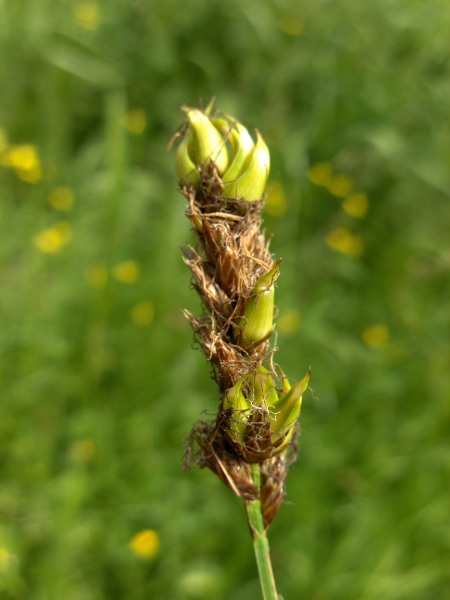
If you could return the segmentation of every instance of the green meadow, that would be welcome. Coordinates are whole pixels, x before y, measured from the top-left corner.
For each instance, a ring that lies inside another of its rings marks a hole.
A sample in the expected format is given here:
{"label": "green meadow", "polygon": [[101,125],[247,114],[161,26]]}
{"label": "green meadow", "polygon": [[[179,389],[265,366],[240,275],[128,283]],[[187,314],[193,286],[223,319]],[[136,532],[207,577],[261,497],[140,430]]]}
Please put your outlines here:
{"label": "green meadow", "polygon": [[198,106],[215,96],[217,109],[233,115],[253,131],[259,128],[271,151],[272,166],[264,222],[274,255],[283,259],[277,290],[276,358],[291,379],[301,379],[312,366],[311,389],[303,397],[299,458],[288,475],[286,502],[270,528],[269,537],[278,589],[286,600],[448,600],[450,596],[450,299],[450,103],[450,6],[447,0],[248,0],[210,1],[142,0],[4,0],[0,2],[0,600],[244,600],[260,599],[259,583],[243,504],[209,470],[182,470],[185,441],[195,420],[214,415],[219,395],[180,309],[201,310],[178,246],[193,242],[168,145],[183,120],[180,105]]}

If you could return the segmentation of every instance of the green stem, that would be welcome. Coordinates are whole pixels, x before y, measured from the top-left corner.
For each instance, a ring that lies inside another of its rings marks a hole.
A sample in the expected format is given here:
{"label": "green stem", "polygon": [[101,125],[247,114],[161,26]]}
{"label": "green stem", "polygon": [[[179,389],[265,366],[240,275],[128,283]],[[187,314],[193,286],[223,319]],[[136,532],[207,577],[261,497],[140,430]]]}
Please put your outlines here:
{"label": "green stem", "polygon": [[[246,502],[246,507],[248,520],[253,539],[254,547],[260,582],[264,600],[278,600],[278,597],[271,562],[269,544],[264,526],[261,503],[259,495],[257,499],[252,501]],[[261,476],[259,464],[255,463],[252,467],[253,480],[259,491],[260,489]]]}

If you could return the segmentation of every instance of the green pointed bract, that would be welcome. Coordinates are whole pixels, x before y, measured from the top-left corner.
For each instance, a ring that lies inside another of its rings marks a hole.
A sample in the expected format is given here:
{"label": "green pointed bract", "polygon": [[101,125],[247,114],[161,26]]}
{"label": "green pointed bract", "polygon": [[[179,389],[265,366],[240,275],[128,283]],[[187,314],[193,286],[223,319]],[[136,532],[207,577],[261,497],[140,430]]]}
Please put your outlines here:
{"label": "green pointed bract", "polygon": [[282,381],[282,390],[280,396],[281,399],[285,394],[287,394],[291,388],[291,386],[283,370],[279,365],[278,367],[281,373]]}
{"label": "green pointed bract", "polygon": [[279,268],[281,261],[280,259],[269,272],[257,280],[254,289],[253,296],[247,308],[243,317],[238,324],[235,336],[237,341],[244,349],[248,349],[261,343],[268,339],[273,331],[274,304],[275,282],[279,275]]}
{"label": "green pointed bract", "polygon": [[213,125],[222,135],[225,140],[228,140],[232,127],[229,121],[224,118],[220,117],[215,117],[210,119]]}
{"label": "green pointed bract", "polygon": [[279,272],[280,266],[282,259],[278,259],[274,266],[265,274],[258,279],[255,284],[254,290],[253,294],[258,294],[263,292],[270,291],[273,287],[275,282],[279,276]]}
{"label": "green pointed bract", "polygon": [[242,391],[242,386],[248,377],[243,377],[231,388],[226,391],[223,403],[223,409],[226,410],[233,409],[229,421],[230,431],[235,441],[242,445],[245,443],[245,437],[246,425],[250,415],[251,404],[245,397]]}
{"label": "green pointed bract", "polygon": [[191,135],[189,131],[185,135],[184,140],[182,140],[177,149],[175,159],[175,168],[179,181],[185,183],[197,183],[200,179],[200,173],[196,166],[189,156],[189,144]]}
{"label": "green pointed bract", "polygon": [[307,389],[311,372],[309,370],[305,377],[290,388],[288,392],[281,394],[279,399],[271,408],[271,418],[270,427],[272,434],[271,438],[273,443],[281,439],[293,430],[296,422],[300,414],[303,393]]}
{"label": "green pointed bract", "polygon": [[[252,153],[247,167],[243,173],[233,181],[227,181],[224,187],[223,194],[225,197],[251,201],[259,200],[263,197],[270,169],[270,155],[267,146],[258,130],[256,130],[257,140],[256,144]],[[225,180],[231,179],[227,173],[225,173]]]}
{"label": "green pointed bract", "polygon": [[232,150],[232,158],[228,168],[221,178],[224,183],[235,181],[248,167],[254,151],[255,145],[250,135],[245,127],[240,123],[227,116],[227,118],[231,121],[232,125],[229,125],[230,131],[230,142]]}
{"label": "green pointed bract", "polygon": [[278,400],[278,397],[273,380],[268,370],[261,365],[259,365],[254,375],[248,376],[252,378],[251,382],[253,395],[252,396],[254,403],[260,406],[269,406]]}
{"label": "green pointed bract", "polygon": [[200,166],[207,164],[210,160],[214,161],[220,176],[227,170],[229,162],[228,153],[225,142],[221,134],[213,124],[208,116],[200,110],[187,107],[181,107],[187,114],[189,125],[189,131],[192,134],[188,144],[189,157],[195,165]]}

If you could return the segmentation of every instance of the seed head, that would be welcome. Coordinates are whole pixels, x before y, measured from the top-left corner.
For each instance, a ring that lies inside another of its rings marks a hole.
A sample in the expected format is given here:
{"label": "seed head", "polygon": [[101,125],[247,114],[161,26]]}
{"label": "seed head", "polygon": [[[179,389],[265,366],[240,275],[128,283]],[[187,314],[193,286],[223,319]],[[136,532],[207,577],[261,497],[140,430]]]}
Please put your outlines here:
{"label": "seed head", "polygon": [[[186,118],[176,156],[175,163],[181,190],[188,202],[187,214],[195,234],[196,244],[183,249],[184,259],[193,276],[193,286],[202,300],[203,312],[199,317],[185,311],[195,336],[210,365],[212,377],[219,386],[220,402],[215,420],[211,423],[197,422],[187,441],[186,465],[192,462],[201,467],[208,467],[235,493],[247,502],[260,497],[265,528],[269,525],[280,507],[285,494],[284,485],[289,465],[295,458],[296,452],[293,440],[300,411],[303,393],[308,385],[309,373],[298,383],[291,387],[281,370],[281,382],[273,367],[270,371],[262,365],[273,364],[273,354],[276,348],[271,347],[269,339],[274,329],[275,284],[279,276],[281,259],[275,262],[262,228],[261,214],[270,165],[269,151],[258,130],[255,140],[241,123],[229,115],[210,116],[211,105],[204,110],[183,107]],[[260,463],[261,485],[255,483],[252,463]]]}

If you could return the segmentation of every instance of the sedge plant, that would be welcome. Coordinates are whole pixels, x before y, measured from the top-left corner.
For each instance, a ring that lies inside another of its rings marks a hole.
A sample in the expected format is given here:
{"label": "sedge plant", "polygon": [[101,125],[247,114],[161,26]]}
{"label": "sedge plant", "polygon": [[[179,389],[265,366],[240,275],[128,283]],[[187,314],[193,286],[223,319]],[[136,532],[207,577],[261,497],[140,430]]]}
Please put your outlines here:
{"label": "sedge plant", "polygon": [[181,138],[176,150],[175,165],[180,188],[188,203],[186,213],[196,237],[196,245],[182,248],[183,257],[193,276],[193,284],[201,299],[204,312],[199,316],[184,312],[207,359],[212,377],[218,385],[219,402],[216,418],[210,423],[200,421],[195,424],[188,439],[185,466],[209,467],[245,503],[248,522],[253,541],[264,600],[278,600],[270,558],[267,530],[283,502],[287,472],[297,453],[295,441],[303,394],[309,383],[310,371],[292,387],[282,369],[273,360],[275,349],[270,342],[274,330],[275,288],[282,262],[274,259],[262,229],[261,213],[270,166],[269,150],[258,130],[254,139],[240,122],[226,114],[211,116],[212,102],[205,110],[183,107],[187,118],[176,136]]}

